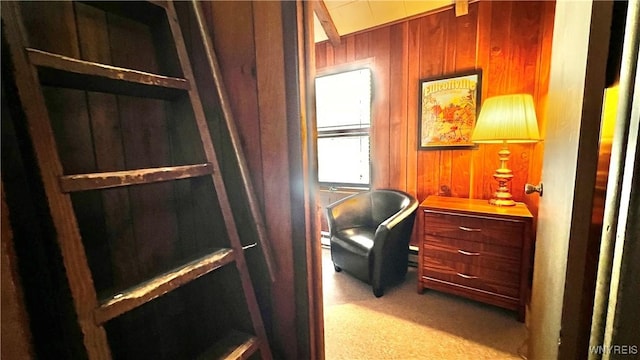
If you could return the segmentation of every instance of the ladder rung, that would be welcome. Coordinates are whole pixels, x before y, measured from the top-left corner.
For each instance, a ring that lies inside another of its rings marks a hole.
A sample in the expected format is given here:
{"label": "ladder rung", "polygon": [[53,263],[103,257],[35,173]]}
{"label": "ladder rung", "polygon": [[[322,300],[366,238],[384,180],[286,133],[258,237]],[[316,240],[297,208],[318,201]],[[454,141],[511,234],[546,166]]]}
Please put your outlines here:
{"label": "ladder rung", "polygon": [[[149,92],[156,97],[165,98],[171,98],[191,89],[187,79],[171,77],[99,63],[82,60],[31,48],[26,49],[31,64],[40,67],[40,79],[46,85],[67,87],[85,90],[99,91],[139,96]],[[147,95],[146,97],[155,97]]]}
{"label": "ladder rung", "polygon": [[248,358],[259,349],[259,340],[254,336],[236,330],[232,330],[222,339],[217,342],[203,353],[199,355],[197,359],[244,359]]}
{"label": "ladder rung", "polygon": [[134,185],[147,184],[157,182],[176,180],[208,175],[212,173],[212,166],[208,163],[203,164],[189,165],[131,170],[110,172],[69,175],[60,177],[60,187],[63,192],[71,192],[93,190]]}
{"label": "ladder rung", "polygon": [[136,308],[156,298],[180,287],[235,260],[235,255],[232,249],[224,248],[216,251],[201,258],[188,263],[170,272],[161,275],[139,285],[129,289],[112,297],[95,310],[94,317],[96,324],[100,325],[126,312]]}

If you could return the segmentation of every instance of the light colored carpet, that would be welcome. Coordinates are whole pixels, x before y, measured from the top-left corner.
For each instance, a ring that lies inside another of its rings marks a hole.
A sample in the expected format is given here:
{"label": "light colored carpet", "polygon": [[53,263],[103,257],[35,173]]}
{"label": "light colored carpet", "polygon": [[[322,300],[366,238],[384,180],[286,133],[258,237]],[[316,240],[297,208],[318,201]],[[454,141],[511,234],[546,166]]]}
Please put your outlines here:
{"label": "light colored carpet", "polygon": [[331,263],[329,250],[323,248],[323,273],[325,348],[326,360],[392,359],[520,359],[518,352],[526,340],[526,326],[518,321],[514,312],[431,290],[425,290],[423,294],[417,294],[416,269],[411,267],[404,283],[385,290],[384,297],[375,298],[370,286],[355,279],[344,272],[336,273]]}

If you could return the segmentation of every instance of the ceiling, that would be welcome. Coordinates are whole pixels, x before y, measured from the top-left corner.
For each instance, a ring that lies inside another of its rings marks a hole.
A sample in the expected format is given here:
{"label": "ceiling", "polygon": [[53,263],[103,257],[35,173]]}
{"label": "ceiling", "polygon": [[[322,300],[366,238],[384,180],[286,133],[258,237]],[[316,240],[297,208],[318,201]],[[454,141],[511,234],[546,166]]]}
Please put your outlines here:
{"label": "ceiling", "polygon": [[[453,4],[454,0],[323,0],[340,36],[349,34],[392,22]],[[318,19],[314,16],[315,20],[314,29],[316,42],[327,40],[327,37]]]}

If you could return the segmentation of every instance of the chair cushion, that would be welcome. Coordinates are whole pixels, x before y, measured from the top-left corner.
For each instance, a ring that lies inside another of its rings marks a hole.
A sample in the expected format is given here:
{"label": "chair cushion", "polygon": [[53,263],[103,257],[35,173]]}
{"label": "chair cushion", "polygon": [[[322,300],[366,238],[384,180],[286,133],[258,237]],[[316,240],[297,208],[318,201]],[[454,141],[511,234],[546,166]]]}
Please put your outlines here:
{"label": "chair cushion", "polygon": [[342,246],[354,252],[359,253],[364,255],[369,253],[369,252],[373,247],[374,243],[375,229],[368,227],[356,227],[342,230],[337,233],[334,240],[340,240]]}

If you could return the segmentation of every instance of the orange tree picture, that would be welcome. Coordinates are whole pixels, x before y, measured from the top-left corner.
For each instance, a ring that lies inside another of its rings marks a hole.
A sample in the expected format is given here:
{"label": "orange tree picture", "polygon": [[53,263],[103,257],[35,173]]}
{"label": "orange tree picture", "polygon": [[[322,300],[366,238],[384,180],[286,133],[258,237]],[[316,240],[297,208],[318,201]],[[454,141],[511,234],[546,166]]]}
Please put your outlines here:
{"label": "orange tree picture", "polygon": [[475,70],[472,72],[431,79],[420,80],[420,108],[419,131],[419,145],[420,149],[448,147],[465,147],[472,146],[471,137],[477,116],[480,92],[481,76],[481,70]]}

